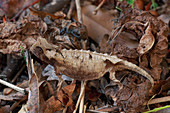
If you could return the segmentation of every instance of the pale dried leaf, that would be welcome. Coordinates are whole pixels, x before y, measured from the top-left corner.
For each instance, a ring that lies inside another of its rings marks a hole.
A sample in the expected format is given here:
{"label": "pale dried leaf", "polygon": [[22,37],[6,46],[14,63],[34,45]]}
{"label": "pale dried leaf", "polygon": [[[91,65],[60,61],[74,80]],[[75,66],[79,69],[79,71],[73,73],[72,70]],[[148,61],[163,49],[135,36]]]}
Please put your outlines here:
{"label": "pale dried leaf", "polygon": [[32,112],[35,113],[33,112],[38,113],[39,111],[39,103],[40,105],[39,100],[39,93],[38,80],[37,76],[34,74],[33,74],[30,81],[29,88],[30,88],[29,91],[29,95],[27,104],[27,108],[29,112]]}
{"label": "pale dried leaf", "polygon": [[151,25],[149,23],[149,25],[145,31],[145,33],[140,40],[138,48],[137,47],[138,53],[143,54],[149,51],[153,46],[155,42],[155,38],[152,33]]}

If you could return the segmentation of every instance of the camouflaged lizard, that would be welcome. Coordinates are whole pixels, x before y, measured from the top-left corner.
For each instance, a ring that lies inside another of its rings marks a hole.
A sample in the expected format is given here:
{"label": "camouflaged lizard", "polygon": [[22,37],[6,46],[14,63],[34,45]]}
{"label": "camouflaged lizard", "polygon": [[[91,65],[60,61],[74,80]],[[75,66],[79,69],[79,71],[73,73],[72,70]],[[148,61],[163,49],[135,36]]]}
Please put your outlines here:
{"label": "camouflaged lizard", "polygon": [[92,80],[97,79],[103,76],[107,72],[109,72],[114,75],[114,72],[120,69],[128,69],[136,72],[147,78],[151,83],[153,87],[154,82],[153,78],[147,72],[136,65],[130,62],[121,59],[116,56],[111,56],[107,54],[98,53],[84,50],[70,50],[62,49],[59,53],[57,49],[58,47],[56,45],[50,44],[46,41],[46,39],[39,37],[36,43],[32,45],[32,46],[30,49],[33,54],[36,54],[36,48],[41,48],[45,57],[46,57],[50,60],[55,61],[54,63],[53,61],[53,65],[57,71],[77,80]]}

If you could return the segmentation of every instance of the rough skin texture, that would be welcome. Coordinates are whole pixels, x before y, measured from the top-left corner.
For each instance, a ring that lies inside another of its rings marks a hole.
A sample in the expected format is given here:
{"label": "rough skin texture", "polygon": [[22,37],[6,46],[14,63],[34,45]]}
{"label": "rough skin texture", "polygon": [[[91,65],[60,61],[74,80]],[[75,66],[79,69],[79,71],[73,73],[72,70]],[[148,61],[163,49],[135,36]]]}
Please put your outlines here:
{"label": "rough skin texture", "polygon": [[132,63],[121,59],[116,56],[112,56],[105,54],[99,53],[83,50],[69,50],[63,49],[59,51],[57,50],[57,46],[50,44],[46,41],[46,39],[39,37],[36,43],[32,46],[30,50],[31,50],[33,54],[36,53],[36,48],[41,48],[43,53],[49,60],[52,60],[56,63],[53,63],[53,65],[56,69],[57,71],[77,80],[92,80],[97,79],[103,76],[106,72],[110,72],[110,75],[113,75],[112,79],[116,78],[114,76],[114,72],[121,69],[128,69],[136,72],[149,79],[152,85],[153,85],[153,78],[145,71],[139,67]]}

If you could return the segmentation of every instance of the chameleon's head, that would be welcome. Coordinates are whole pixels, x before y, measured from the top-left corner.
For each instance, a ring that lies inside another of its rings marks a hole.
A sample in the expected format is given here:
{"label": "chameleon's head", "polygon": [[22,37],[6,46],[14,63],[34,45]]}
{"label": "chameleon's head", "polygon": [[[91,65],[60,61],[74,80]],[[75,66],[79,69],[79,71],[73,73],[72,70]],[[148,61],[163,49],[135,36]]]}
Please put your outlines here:
{"label": "chameleon's head", "polygon": [[[58,50],[58,46],[57,46],[53,44],[48,43],[46,39],[41,37],[38,37],[36,43],[33,44],[30,49],[33,54],[40,53],[36,51],[39,50],[40,50],[41,53],[39,54],[43,54],[49,59],[54,58],[55,60],[55,57],[61,57],[60,51],[59,53]],[[40,55],[35,55],[38,56]]]}

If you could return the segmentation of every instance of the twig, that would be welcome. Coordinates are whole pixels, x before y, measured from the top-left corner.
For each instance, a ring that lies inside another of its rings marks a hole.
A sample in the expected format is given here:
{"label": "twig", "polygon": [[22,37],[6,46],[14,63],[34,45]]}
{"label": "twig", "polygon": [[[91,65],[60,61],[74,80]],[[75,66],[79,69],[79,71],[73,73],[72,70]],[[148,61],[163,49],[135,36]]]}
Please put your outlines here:
{"label": "twig", "polygon": [[28,96],[26,94],[23,98],[16,102],[10,107],[10,111],[13,111],[20,103],[28,98]]}
{"label": "twig", "polygon": [[169,101],[170,103],[170,96],[165,96],[167,97],[156,98],[151,100],[147,103],[146,101],[143,105],[145,105],[149,104],[149,105],[163,102],[168,102]]}
{"label": "twig", "polygon": [[23,65],[21,69],[19,70],[15,76],[12,81],[13,84],[19,76],[20,76],[24,69],[25,69],[26,65]]}
{"label": "twig", "polygon": [[86,113],[87,105],[84,105],[84,109],[83,113]]}
{"label": "twig", "polygon": [[22,88],[16,86],[12,84],[0,79],[0,83],[13,89],[24,94],[26,93],[26,90]]}
{"label": "twig", "polygon": [[29,79],[30,80],[33,73],[33,67],[30,53],[27,49],[25,53],[24,53],[26,58],[27,66],[26,64],[27,67]]}
{"label": "twig", "polygon": [[[79,97],[77,102],[76,107],[73,113],[77,113],[76,112],[78,108],[80,102],[80,104],[79,113],[83,113],[84,104],[84,100],[85,92],[86,81],[81,81],[81,89]],[[75,0],[76,4],[77,12],[78,21],[81,23],[83,23],[81,10],[80,1],[81,0]]]}
{"label": "twig", "polygon": [[[73,113],[76,113],[77,110],[80,102],[82,98],[83,94],[84,92],[85,94],[85,90],[86,82],[85,80],[83,86],[81,89],[79,97],[76,104],[76,107]],[[83,82],[82,80],[81,82]]]}
{"label": "twig", "polygon": [[76,3],[77,13],[78,20],[81,24],[83,22],[82,17],[81,11],[80,0],[75,0]]}
{"label": "twig", "polygon": [[70,19],[74,8],[75,7],[75,3],[74,0],[72,0],[70,4],[70,6],[69,10],[67,14],[67,18]]}
{"label": "twig", "polygon": [[98,11],[104,3],[105,1],[106,0],[102,0],[102,1],[96,8],[93,12],[94,15],[96,15]]}
{"label": "twig", "polygon": [[19,11],[11,20],[12,21],[13,21],[25,10],[31,6],[39,2],[41,0],[35,0],[33,3],[29,4]]}
{"label": "twig", "polygon": [[69,107],[67,107],[63,109],[63,113],[67,113],[67,108]]}
{"label": "twig", "polygon": [[[85,113],[83,112],[84,110],[83,111],[84,107],[84,103],[85,91],[83,91],[81,101],[80,102],[79,113]],[[84,88],[85,86],[84,85],[86,81],[84,82],[85,81],[81,81],[81,91],[84,89],[82,88],[86,89]]]}
{"label": "twig", "polygon": [[110,112],[105,112],[93,110],[88,109],[87,111],[89,112],[96,113],[108,113]]}
{"label": "twig", "polygon": [[16,58],[13,58],[15,57],[11,55],[7,55],[7,60],[8,58],[7,62],[8,60],[7,65],[3,70],[1,74],[2,75],[6,75],[5,79],[7,76],[7,79],[9,79],[13,78],[13,75],[15,75],[23,64],[23,62],[20,57]]}

